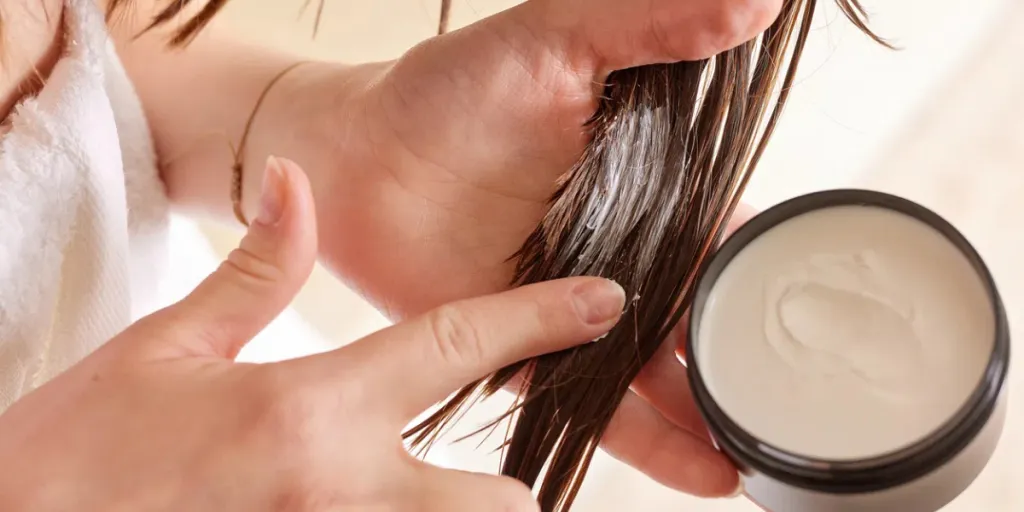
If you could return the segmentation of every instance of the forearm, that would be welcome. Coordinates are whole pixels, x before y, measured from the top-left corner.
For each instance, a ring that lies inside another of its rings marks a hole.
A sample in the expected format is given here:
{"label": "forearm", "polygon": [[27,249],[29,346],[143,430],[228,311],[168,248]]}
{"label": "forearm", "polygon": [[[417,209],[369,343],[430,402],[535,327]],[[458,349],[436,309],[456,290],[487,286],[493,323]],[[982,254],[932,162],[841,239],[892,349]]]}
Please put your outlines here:
{"label": "forearm", "polygon": [[[142,101],[155,141],[161,173],[172,201],[179,210],[230,219],[232,210],[230,196],[234,151],[241,143],[243,132],[262,92],[279,73],[300,59],[251,45],[212,31],[183,49],[167,49],[163,33],[155,32],[133,41],[125,25],[115,30],[120,55]],[[256,114],[242,154],[244,183],[243,196],[247,217],[251,218],[261,181],[265,159],[271,154],[291,158],[304,167],[316,189],[327,189],[325,182],[343,173],[337,162],[354,160],[339,158],[347,145],[347,103],[360,92],[371,69],[347,67],[332,63],[312,62],[301,65],[282,77],[268,93]]]}

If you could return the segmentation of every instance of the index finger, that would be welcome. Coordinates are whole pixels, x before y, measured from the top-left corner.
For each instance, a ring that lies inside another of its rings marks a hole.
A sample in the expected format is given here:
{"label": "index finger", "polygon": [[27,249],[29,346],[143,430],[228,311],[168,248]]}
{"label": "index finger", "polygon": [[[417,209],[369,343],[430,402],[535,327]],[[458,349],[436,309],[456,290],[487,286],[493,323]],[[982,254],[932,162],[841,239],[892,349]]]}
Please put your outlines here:
{"label": "index finger", "polygon": [[743,225],[754,217],[758,215],[759,210],[748,203],[740,202],[735,209],[732,216],[729,220],[725,229],[725,238],[730,236]]}
{"label": "index finger", "polygon": [[[782,8],[782,0],[649,0],[626,2],[615,0],[554,0],[522,3],[517,9],[530,15],[546,31],[562,37],[571,48],[584,50],[569,53],[590,59],[590,64],[606,72],[645,65],[697,60],[711,57],[752,39],[769,28],[779,16]],[[579,62],[577,69],[583,69]]]}
{"label": "index finger", "polygon": [[622,313],[625,300],[623,289],[612,281],[590,277],[577,277],[539,283],[488,296],[455,302],[378,332],[338,351],[336,356],[347,358],[347,367],[355,366],[365,392],[382,403],[392,404],[401,421],[406,422],[460,388],[510,364],[532,357],[565,349],[602,336],[615,325]]}

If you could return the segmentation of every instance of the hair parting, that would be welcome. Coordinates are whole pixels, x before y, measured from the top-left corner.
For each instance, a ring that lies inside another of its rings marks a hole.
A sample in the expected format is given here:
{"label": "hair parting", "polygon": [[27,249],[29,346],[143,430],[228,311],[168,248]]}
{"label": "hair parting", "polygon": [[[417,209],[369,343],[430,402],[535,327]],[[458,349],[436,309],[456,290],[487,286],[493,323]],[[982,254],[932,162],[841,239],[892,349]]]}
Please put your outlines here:
{"label": "hair parting", "polygon": [[[516,382],[520,398],[511,410],[478,431],[496,427],[502,420],[512,420],[511,434],[502,446],[501,472],[535,488],[543,512],[567,511],[572,505],[600,440],[617,407],[642,367],[649,361],[688,308],[700,265],[714,248],[778,122],[791,88],[817,6],[817,0],[784,0],[779,18],[760,37],[706,60],[637,67],[611,73],[594,117],[587,124],[593,139],[562,180],[545,217],[516,254],[515,286],[578,275],[600,276],[618,281],[631,299],[619,324],[598,342],[514,364],[460,390],[430,416],[404,433],[412,448],[428,449],[474,402]],[[869,30],[865,11],[857,0],[836,0],[841,11],[855,26],[886,47],[892,46]]]}

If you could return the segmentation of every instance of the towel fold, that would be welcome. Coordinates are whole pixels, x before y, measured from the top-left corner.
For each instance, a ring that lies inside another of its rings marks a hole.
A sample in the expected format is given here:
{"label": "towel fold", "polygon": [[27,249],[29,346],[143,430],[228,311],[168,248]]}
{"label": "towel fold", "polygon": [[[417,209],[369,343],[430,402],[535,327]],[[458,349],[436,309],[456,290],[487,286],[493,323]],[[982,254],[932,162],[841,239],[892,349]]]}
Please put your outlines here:
{"label": "towel fold", "polygon": [[0,410],[85,357],[135,319],[155,309],[159,295],[159,270],[166,261],[167,202],[157,170],[152,141],[141,105],[109,39],[102,14],[91,0],[67,0],[65,12],[66,50],[40,94],[15,107],[8,132],[0,140]]}

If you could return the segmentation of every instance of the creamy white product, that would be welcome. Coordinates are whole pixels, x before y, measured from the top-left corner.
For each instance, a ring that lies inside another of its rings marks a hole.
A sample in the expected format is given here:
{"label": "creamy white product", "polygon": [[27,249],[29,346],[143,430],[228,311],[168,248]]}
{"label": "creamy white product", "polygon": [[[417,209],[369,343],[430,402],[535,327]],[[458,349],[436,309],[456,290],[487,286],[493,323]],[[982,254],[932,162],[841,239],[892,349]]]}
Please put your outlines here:
{"label": "creamy white product", "polygon": [[979,384],[994,345],[995,315],[983,282],[964,255],[938,231],[911,216],[874,206],[837,206],[798,215],[766,231],[737,254],[718,277],[701,314],[695,352],[709,393],[722,410],[743,429],[770,446],[813,458],[835,460],[865,459],[901,449],[927,436],[953,416]]}

